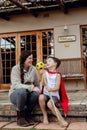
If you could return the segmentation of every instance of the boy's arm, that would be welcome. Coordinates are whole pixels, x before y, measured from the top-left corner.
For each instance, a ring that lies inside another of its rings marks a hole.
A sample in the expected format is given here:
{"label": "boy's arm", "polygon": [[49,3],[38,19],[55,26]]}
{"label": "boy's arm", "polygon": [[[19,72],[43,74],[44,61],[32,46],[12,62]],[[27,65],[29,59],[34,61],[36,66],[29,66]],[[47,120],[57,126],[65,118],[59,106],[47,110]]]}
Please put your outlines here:
{"label": "boy's arm", "polygon": [[54,88],[52,88],[48,85],[46,86],[48,87],[46,87],[49,92],[54,92],[59,90],[60,86],[61,78],[60,74],[57,75],[56,84]]}

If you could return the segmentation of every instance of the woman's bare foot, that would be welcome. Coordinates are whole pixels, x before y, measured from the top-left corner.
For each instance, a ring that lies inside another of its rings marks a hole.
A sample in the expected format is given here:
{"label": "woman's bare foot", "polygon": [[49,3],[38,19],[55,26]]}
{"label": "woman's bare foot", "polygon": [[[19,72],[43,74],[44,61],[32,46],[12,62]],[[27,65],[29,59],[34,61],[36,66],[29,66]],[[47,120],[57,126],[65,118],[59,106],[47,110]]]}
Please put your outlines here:
{"label": "woman's bare foot", "polygon": [[43,118],[43,124],[47,125],[48,124],[49,124],[48,118],[45,116]]}

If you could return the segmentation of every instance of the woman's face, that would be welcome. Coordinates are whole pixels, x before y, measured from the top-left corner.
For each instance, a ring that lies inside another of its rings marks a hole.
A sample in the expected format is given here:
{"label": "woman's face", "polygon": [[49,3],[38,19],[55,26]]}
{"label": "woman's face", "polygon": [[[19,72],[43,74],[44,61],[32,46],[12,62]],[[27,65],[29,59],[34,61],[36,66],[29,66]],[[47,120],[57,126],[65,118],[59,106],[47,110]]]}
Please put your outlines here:
{"label": "woman's face", "polygon": [[33,55],[31,53],[31,55],[27,57],[24,63],[24,66],[27,67],[31,66],[33,61]]}
{"label": "woman's face", "polygon": [[48,69],[49,68],[55,67],[56,69],[56,64],[52,58],[48,58],[47,61],[46,65]]}

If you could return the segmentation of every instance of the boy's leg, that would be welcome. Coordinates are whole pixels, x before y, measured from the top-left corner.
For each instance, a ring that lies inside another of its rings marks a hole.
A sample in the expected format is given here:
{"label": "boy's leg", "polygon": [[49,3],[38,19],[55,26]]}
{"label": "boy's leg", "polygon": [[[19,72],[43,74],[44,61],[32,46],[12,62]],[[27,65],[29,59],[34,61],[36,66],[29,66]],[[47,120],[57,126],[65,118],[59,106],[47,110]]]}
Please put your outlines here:
{"label": "boy's leg", "polygon": [[[62,126],[67,126],[68,124],[64,119],[61,114],[57,107],[55,105],[56,111],[55,113],[55,111],[51,101],[50,99],[47,104],[48,107],[56,117],[56,112],[58,113],[60,119],[59,119]],[[53,100],[55,101],[54,97]]]}
{"label": "boy's leg", "polygon": [[44,124],[48,124],[49,123],[48,120],[46,108],[46,99],[45,95],[41,94],[39,97],[39,103],[41,110],[43,114],[43,122]]}

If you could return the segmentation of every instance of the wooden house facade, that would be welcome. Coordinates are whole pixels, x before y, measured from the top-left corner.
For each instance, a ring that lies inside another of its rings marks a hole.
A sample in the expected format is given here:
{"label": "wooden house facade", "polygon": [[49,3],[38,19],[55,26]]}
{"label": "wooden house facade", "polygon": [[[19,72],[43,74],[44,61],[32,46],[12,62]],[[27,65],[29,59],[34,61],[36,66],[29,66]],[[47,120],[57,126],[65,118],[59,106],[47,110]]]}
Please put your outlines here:
{"label": "wooden house facade", "polygon": [[78,89],[82,89],[87,88],[87,58],[85,52],[86,54],[87,46],[87,12],[87,4],[86,0],[33,0],[6,0],[0,2],[0,89],[9,89],[11,83],[10,78],[11,69],[14,65],[18,63],[21,52],[22,51],[27,49],[32,51],[34,55],[34,64],[33,62],[34,66],[38,60],[45,62],[47,56],[49,55],[53,55],[61,59],[61,65],[59,69],[59,70],[62,74],[66,84],[67,88]]}

